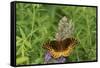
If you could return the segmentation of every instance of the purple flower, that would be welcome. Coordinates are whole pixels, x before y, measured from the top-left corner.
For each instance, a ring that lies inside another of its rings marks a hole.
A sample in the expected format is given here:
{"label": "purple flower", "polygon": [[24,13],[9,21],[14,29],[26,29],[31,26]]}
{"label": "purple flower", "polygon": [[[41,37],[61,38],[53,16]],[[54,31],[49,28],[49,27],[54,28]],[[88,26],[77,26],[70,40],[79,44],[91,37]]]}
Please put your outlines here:
{"label": "purple flower", "polygon": [[48,52],[47,51],[45,55],[45,59],[44,63],[63,63],[67,60],[66,59],[65,57],[60,57],[56,59],[52,57],[50,53]]}
{"label": "purple flower", "polygon": [[48,52],[46,52],[45,57],[45,62],[47,62],[52,58],[50,53]]}
{"label": "purple flower", "polygon": [[60,63],[64,63],[66,60],[66,58],[62,57],[61,57],[57,59],[57,62]]}

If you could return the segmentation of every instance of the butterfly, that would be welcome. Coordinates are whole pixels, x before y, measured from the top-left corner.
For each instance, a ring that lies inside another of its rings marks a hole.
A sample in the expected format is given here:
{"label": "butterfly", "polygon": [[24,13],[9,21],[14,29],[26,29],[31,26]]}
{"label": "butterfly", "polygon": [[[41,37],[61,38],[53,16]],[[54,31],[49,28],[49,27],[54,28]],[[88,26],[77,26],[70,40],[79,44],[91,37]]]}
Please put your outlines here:
{"label": "butterfly", "polygon": [[72,50],[75,46],[76,43],[77,45],[77,40],[76,40],[73,38],[66,38],[65,40],[61,41],[48,41],[48,42],[44,44],[43,48],[47,49],[50,53],[53,58],[58,58],[62,56],[66,57],[69,56],[72,51]]}
{"label": "butterfly", "polygon": [[60,56],[66,57],[70,55],[73,49],[77,43],[78,42],[74,37],[70,37],[72,36],[73,26],[71,24],[67,23],[67,18],[65,17],[63,17],[60,21],[59,23],[58,30],[55,36],[56,40],[50,41],[46,41],[48,42],[44,43],[43,48],[47,50],[48,50],[48,51],[51,55],[53,58],[57,58],[62,57]]}

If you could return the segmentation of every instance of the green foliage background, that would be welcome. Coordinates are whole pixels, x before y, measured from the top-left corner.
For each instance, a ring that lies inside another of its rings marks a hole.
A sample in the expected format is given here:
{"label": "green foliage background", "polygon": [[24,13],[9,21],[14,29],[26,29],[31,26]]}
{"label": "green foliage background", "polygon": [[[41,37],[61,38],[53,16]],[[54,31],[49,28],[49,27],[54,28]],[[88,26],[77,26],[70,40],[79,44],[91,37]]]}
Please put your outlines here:
{"label": "green foliage background", "polygon": [[68,19],[72,20],[75,26],[74,36],[78,39],[79,43],[76,48],[75,48],[73,52],[68,58],[70,62],[87,61],[91,61],[96,60],[96,9],[95,7],[91,7],[67,6],[48,5],[38,4],[19,3],[16,4],[16,5],[16,63],[17,65],[21,65],[26,64],[26,65],[35,64],[43,64],[44,62],[44,54],[45,52],[43,48],[42,47],[43,43],[48,40],[53,40],[55,36],[56,31],[58,27],[57,28],[60,19],[64,16],[68,17]]}

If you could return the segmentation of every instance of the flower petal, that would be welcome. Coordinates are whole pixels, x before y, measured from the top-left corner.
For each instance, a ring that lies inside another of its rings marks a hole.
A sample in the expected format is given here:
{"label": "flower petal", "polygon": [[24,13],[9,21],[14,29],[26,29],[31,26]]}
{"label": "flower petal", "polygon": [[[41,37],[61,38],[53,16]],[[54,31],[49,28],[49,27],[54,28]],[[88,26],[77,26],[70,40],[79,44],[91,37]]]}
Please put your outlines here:
{"label": "flower petal", "polygon": [[57,63],[64,63],[66,60],[66,58],[62,57],[61,57],[57,59]]}
{"label": "flower petal", "polygon": [[50,62],[48,61],[52,58],[50,53],[48,52],[46,52],[45,57],[45,62]]}

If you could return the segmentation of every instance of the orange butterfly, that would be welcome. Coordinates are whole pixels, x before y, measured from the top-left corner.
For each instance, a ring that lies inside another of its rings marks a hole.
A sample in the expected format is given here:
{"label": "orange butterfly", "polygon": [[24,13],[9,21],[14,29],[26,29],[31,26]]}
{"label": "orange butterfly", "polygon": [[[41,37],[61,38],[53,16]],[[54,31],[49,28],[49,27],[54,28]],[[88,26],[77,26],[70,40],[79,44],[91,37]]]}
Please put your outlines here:
{"label": "orange butterfly", "polygon": [[72,36],[73,26],[72,27],[71,23],[67,23],[67,19],[68,18],[64,17],[60,20],[59,24],[58,31],[56,34],[56,38],[55,36],[56,40],[54,41],[50,41],[46,42],[43,46],[43,48],[47,49],[53,58],[58,58],[62,56],[65,57],[69,56],[73,49],[77,43],[77,40],[74,38],[70,36]]}
{"label": "orange butterfly", "polygon": [[53,58],[58,58],[62,56],[66,57],[69,56],[72,51],[72,50],[75,46],[75,45],[77,42],[78,41],[73,38],[68,38],[62,41],[50,41],[46,43],[45,43],[43,47],[48,50]]}

